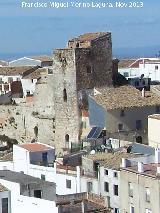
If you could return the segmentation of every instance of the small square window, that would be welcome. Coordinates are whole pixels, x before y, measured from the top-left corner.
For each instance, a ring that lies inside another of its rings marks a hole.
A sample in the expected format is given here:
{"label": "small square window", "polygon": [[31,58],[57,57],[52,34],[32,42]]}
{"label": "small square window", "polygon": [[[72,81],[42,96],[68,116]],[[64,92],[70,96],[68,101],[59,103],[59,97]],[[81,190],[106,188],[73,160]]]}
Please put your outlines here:
{"label": "small square window", "polygon": [[135,213],[134,208],[133,206],[130,206],[130,213]]}
{"label": "small square window", "polygon": [[109,183],[108,182],[104,182],[104,190],[105,192],[109,192]]}
{"label": "small square window", "polygon": [[158,66],[156,64],[155,69],[156,70],[158,70]]}
{"label": "small square window", "polygon": [[145,190],[145,196],[146,202],[150,202],[150,190],[151,189],[147,188]]}
{"label": "small square window", "polygon": [[105,169],[105,175],[108,175],[108,170]]}
{"label": "small square window", "polygon": [[156,106],[156,113],[160,113],[160,106]]}
{"label": "small square window", "polygon": [[92,192],[92,187],[93,189],[92,183],[93,182],[87,182],[87,192]]}
{"label": "small square window", "polygon": [[117,208],[115,208],[114,211],[114,213],[119,213],[119,209]]}
{"label": "small square window", "polygon": [[92,73],[92,69],[90,65],[89,65],[86,67],[87,71],[88,74]]}
{"label": "small square window", "polygon": [[133,197],[133,187],[132,183],[129,182],[128,185],[128,189],[129,191],[128,190],[129,197]]}
{"label": "small square window", "polygon": [[120,115],[121,117],[125,116],[124,110],[121,110]]}
{"label": "small square window", "polygon": [[116,177],[118,177],[118,173],[116,172],[114,172],[114,177],[118,178]]}
{"label": "small square window", "polygon": [[136,120],[136,130],[141,130],[142,128],[142,121],[140,120]]}
{"label": "small square window", "polygon": [[41,179],[44,180],[45,180],[45,175],[41,174]]}
{"label": "small square window", "polygon": [[114,195],[118,196],[118,185],[114,185]]}
{"label": "small square window", "polygon": [[66,179],[66,188],[67,188],[71,189],[71,180]]}
{"label": "small square window", "polygon": [[124,128],[122,123],[121,123],[119,124],[118,125],[118,131],[122,131],[123,129]]}

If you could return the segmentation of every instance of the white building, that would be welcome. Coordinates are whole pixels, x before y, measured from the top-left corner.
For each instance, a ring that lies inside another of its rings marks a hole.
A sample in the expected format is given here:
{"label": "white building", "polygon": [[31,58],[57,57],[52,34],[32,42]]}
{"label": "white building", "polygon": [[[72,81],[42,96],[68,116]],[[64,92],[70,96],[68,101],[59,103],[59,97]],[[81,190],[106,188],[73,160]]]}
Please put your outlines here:
{"label": "white building", "polygon": [[48,72],[48,69],[42,68],[42,69],[37,66],[21,66],[13,67],[9,66],[7,67],[0,67],[0,95],[6,94],[7,93],[11,91],[12,89],[11,84],[12,86],[12,82],[21,82],[22,91],[23,93],[23,97],[33,95],[35,90],[37,81],[40,77],[42,72],[44,73]]}
{"label": "white building", "polygon": [[38,56],[24,57],[23,57],[9,62],[9,66],[13,66],[15,67],[22,66],[32,66],[47,67],[52,66],[53,60],[51,57],[52,56],[43,55]]}
{"label": "white building", "polygon": [[0,211],[1,213],[6,212],[11,213],[11,194],[10,190],[7,189],[4,185],[0,184]]}
{"label": "white building", "polygon": [[123,152],[116,152],[115,154],[109,153],[101,153],[93,155],[89,155],[82,158],[82,170],[79,166],[75,167],[65,166],[58,163],[59,162],[52,164],[55,159],[55,152],[54,148],[44,144],[38,143],[32,143],[30,144],[14,145],[13,150],[13,161],[4,162],[0,162],[0,169],[5,170],[7,169],[13,171],[24,173],[47,181],[54,182],[56,185],[56,194],[60,195],[64,195],[85,192],[90,192],[99,195],[103,196],[106,200],[108,206],[112,207],[114,213],[119,212],[120,202],[119,194],[120,176],[119,174],[120,170],[121,158],[130,158],[137,157],[137,155]]}
{"label": "white building", "polygon": [[119,62],[119,65],[118,72],[123,75],[127,78],[131,78],[140,77],[143,73],[145,78],[151,78],[151,81],[160,81],[160,59],[158,58],[141,58],[137,59],[124,59]]}
{"label": "white building", "polygon": [[140,156],[139,154],[134,154],[123,152],[117,152],[113,153],[98,153],[94,155],[89,155],[85,157],[83,157],[82,162],[82,166],[84,170],[84,174],[89,175],[93,175],[97,176],[97,182],[98,180],[97,187],[97,195],[98,193],[102,196],[106,198],[108,205],[108,206],[112,208],[114,213],[119,213],[120,207],[120,196],[119,192],[120,182],[120,171],[122,158],[128,158],[126,159],[136,158]]}
{"label": "white building", "polygon": [[[8,208],[10,205],[11,209],[11,213],[24,213],[38,211],[36,212],[42,213],[44,212],[44,208],[47,213],[58,213],[58,207],[56,207],[56,187],[54,183],[49,182],[21,173],[5,170],[1,170],[0,173],[0,184],[2,184],[10,190],[11,194],[11,202],[8,202]],[[9,212],[7,211],[2,211],[2,213],[5,212]],[[7,199],[7,195],[6,193],[6,197]]]}
{"label": "white building", "polygon": [[148,117],[148,140],[149,146],[156,148],[160,148],[160,130],[159,132],[160,126],[160,115],[158,114],[154,114],[149,116]]}

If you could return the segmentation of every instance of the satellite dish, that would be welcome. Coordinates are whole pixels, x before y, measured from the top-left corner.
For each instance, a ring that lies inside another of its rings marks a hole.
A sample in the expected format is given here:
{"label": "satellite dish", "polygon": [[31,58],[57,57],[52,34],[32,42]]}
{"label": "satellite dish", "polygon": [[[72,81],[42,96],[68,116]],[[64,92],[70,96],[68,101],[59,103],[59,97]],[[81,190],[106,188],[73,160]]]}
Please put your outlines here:
{"label": "satellite dish", "polygon": [[95,150],[93,150],[89,153],[92,155],[94,155],[96,153]]}

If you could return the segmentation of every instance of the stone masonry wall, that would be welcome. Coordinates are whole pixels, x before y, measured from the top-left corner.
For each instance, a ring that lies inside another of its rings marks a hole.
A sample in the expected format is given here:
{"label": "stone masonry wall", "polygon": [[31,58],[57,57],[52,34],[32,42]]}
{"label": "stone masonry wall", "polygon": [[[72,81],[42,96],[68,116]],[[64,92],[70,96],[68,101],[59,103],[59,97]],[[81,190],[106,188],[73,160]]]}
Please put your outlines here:
{"label": "stone masonry wall", "polygon": [[55,50],[53,57],[53,80],[54,84],[53,84],[55,112],[55,143],[58,145],[55,147],[63,147],[63,148],[68,146],[68,142],[66,141],[65,143],[65,136],[68,135],[69,137],[69,141],[72,142],[77,143],[79,139],[79,112],[77,100],[76,78],[75,57],[75,50],[73,49],[57,49],[59,50]]}
{"label": "stone masonry wall", "polygon": [[76,48],[75,51],[76,71],[77,90],[85,89],[89,88],[107,86],[112,86],[112,48],[111,35],[110,33],[102,37],[95,40],[91,41],[91,46],[88,48]]}

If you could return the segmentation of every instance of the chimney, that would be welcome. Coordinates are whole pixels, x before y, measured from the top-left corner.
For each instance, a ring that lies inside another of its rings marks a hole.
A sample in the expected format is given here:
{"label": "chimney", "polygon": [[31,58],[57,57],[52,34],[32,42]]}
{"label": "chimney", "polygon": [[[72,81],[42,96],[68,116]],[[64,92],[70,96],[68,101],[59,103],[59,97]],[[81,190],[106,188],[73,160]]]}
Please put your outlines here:
{"label": "chimney", "polygon": [[127,159],[123,158],[122,157],[122,162],[121,166],[122,168],[126,168],[130,166],[131,166],[131,161]]}
{"label": "chimney", "polygon": [[145,89],[143,87],[141,94],[142,92],[142,97],[145,97]]}
{"label": "chimney", "polygon": [[158,148],[156,148],[155,151],[155,162],[156,164],[160,163],[160,149]]}
{"label": "chimney", "polygon": [[160,167],[157,167],[157,174],[160,175]]}
{"label": "chimney", "polygon": [[127,166],[127,159],[123,158],[122,159],[122,168],[126,168]]}
{"label": "chimney", "polygon": [[76,166],[77,174],[77,193],[80,193],[81,191],[81,182],[80,177],[81,175],[80,166]]}
{"label": "chimney", "polygon": [[138,171],[139,173],[143,173],[144,171],[144,167],[142,162],[138,162]]}

